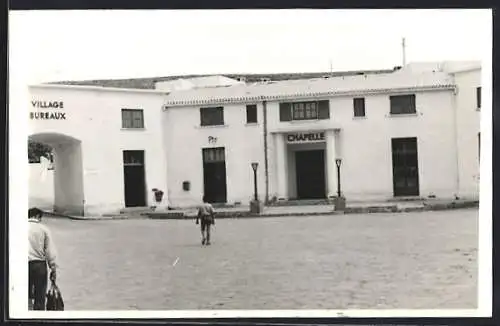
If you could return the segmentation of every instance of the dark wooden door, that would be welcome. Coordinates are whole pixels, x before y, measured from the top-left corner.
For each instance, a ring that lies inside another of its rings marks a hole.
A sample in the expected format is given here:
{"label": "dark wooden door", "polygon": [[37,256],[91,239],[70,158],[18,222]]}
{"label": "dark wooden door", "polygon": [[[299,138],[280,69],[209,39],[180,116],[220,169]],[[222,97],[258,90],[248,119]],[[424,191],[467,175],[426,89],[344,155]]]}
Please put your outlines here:
{"label": "dark wooden door", "polygon": [[227,189],[226,174],[225,151],[225,147],[220,147],[218,148],[213,148],[203,149],[203,163],[204,185],[204,195],[209,203],[227,203]]}
{"label": "dark wooden door", "polygon": [[145,207],[147,204],[146,195],[147,197],[145,174],[144,151],[140,150],[135,151],[123,151],[124,178],[125,198],[125,207]]}
{"label": "dark wooden door", "polygon": [[297,195],[298,199],[322,199],[326,197],[325,171],[324,150],[311,150],[307,151],[295,151],[296,169]]}
{"label": "dark wooden door", "polygon": [[394,196],[419,196],[419,181],[418,158],[417,138],[394,138],[392,141],[392,153],[393,175],[393,186]]}

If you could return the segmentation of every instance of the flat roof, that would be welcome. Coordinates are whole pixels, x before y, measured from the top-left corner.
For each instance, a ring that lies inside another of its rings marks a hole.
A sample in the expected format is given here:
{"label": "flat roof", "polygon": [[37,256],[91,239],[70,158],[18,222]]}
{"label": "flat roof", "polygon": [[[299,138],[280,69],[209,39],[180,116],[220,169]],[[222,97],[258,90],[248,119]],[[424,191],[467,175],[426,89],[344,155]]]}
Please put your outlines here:
{"label": "flat roof", "polygon": [[234,103],[266,100],[271,101],[302,98],[312,98],[351,95],[356,94],[387,93],[395,93],[419,91],[450,90],[455,87],[453,77],[449,74],[442,72],[435,72],[413,73],[409,71],[400,70],[395,73],[369,75],[337,76],[337,77],[278,81],[266,83],[248,84],[214,88],[205,88],[182,90],[169,93],[165,99],[165,106],[171,106],[200,105],[221,103]]}
{"label": "flat roof", "polygon": [[244,79],[248,83],[256,83],[264,80],[277,81],[321,78],[327,76],[333,77],[344,76],[364,75],[369,74],[386,74],[394,71],[394,69],[385,69],[383,70],[364,70],[348,71],[326,72],[283,73],[273,73],[251,74],[242,73],[240,74],[204,74],[180,75],[157,77],[118,79],[104,79],[92,80],[70,81],[60,81],[47,83],[45,84],[62,85],[87,86],[97,86],[109,88],[140,89],[155,89],[155,84],[158,82],[171,81],[179,79],[185,79],[216,76],[222,76],[233,79]]}

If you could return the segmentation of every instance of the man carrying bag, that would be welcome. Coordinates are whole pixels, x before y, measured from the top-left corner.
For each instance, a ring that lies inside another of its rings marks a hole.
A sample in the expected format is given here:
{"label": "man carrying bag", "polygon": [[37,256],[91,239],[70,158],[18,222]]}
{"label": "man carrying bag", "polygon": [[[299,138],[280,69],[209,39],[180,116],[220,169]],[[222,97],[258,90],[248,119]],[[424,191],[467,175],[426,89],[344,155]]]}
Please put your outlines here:
{"label": "man carrying bag", "polygon": [[56,275],[56,252],[54,243],[49,230],[46,226],[41,223],[43,212],[37,208],[30,208],[28,212],[29,229],[28,230],[28,241],[29,281],[28,285],[29,297],[29,302],[32,306],[33,310],[46,310],[47,283],[48,269],[50,269],[50,279],[55,285]]}

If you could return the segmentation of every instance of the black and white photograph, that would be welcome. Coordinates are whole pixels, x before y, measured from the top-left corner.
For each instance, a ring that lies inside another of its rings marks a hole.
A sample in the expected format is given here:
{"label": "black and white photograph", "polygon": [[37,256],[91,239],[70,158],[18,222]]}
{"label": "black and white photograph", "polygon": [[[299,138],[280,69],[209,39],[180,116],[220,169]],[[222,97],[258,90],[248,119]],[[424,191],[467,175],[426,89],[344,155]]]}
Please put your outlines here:
{"label": "black and white photograph", "polygon": [[9,220],[10,316],[16,318],[347,317],[467,317],[492,316],[492,189],[491,185],[492,111],[492,9],[346,10],[288,9],[284,10],[128,10],[16,11],[9,14],[10,215]]}

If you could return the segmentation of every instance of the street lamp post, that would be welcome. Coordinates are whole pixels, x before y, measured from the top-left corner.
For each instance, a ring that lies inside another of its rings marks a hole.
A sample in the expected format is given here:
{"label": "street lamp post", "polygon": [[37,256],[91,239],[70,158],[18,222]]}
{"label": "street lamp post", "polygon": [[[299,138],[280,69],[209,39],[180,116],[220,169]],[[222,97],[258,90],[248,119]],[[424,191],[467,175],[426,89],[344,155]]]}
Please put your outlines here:
{"label": "street lamp post", "polygon": [[257,173],[258,163],[256,162],[252,162],[251,165],[253,170],[254,176],[254,200],[257,201],[258,201],[258,196],[257,179]]}
{"label": "street lamp post", "polygon": [[253,214],[260,214],[263,208],[258,198],[258,194],[257,175],[258,163],[256,162],[252,162],[251,165],[254,175],[254,197],[252,201],[250,203],[250,212]]}
{"label": "street lamp post", "polygon": [[337,197],[341,197],[341,186],[340,169],[342,162],[342,160],[340,159],[336,159],[335,161],[337,168]]}
{"label": "street lamp post", "polygon": [[339,158],[335,160],[335,161],[337,168],[337,196],[335,200],[335,210],[337,211],[341,211],[345,210],[346,204],[345,199],[342,195],[341,188],[341,169],[342,159]]}

